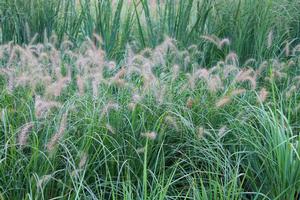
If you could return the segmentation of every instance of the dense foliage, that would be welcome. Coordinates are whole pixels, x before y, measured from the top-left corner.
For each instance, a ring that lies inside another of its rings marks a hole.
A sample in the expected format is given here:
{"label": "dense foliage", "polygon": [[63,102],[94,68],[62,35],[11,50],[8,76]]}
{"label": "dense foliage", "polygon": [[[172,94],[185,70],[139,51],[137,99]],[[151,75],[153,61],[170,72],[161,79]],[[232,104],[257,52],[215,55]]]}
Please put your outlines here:
{"label": "dense foliage", "polygon": [[0,9],[0,116],[0,199],[202,199],[263,199],[292,200],[300,198],[300,117],[300,48],[299,41],[300,3],[295,0],[159,0],[155,1],[61,0],[0,0]]}

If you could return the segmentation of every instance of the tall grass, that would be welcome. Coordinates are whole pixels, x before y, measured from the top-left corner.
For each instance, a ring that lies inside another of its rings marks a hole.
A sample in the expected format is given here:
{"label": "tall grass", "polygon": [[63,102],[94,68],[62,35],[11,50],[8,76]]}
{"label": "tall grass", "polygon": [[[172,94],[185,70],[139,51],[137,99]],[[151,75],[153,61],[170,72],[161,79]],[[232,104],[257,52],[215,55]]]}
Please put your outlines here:
{"label": "tall grass", "polygon": [[0,1],[1,38],[0,51],[0,199],[200,199],[266,199],[285,199],[292,200],[300,198],[300,140],[299,113],[300,109],[299,26],[299,3],[295,0],[244,1],[240,0],[163,0],[151,1],[65,0],[57,1],[31,0],[27,2],[21,0],[9,1]]}
{"label": "tall grass", "polygon": [[[252,0],[248,1],[234,0],[229,1],[219,0],[198,0],[154,1],[140,0],[128,1],[122,0],[114,1],[100,0],[60,1],[56,0],[50,1],[36,0],[24,1],[20,0],[14,1],[5,0],[0,3],[1,29],[1,42],[5,43],[12,40],[18,43],[28,43],[33,36],[37,33],[40,42],[46,36],[50,37],[52,33],[57,33],[60,42],[65,36],[77,43],[88,37],[92,38],[94,33],[100,35],[104,49],[108,52],[109,57],[120,60],[125,51],[126,43],[133,42],[139,50],[148,47],[154,47],[163,41],[166,35],[176,39],[182,48],[195,44],[201,49],[205,49],[206,55],[205,63],[209,64],[214,60],[216,61],[225,54],[206,44],[200,36],[213,34],[221,38],[230,38],[234,45],[233,48],[243,61],[251,57],[264,59],[283,55],[280,51],[287,41],[291,41],[299,37],[299,2],[295,0],[289,1],[281,1],[277,0],[265,1]],[[271,31],[273,33],[270,48],[266,43],[266,39]]]}
{"label": "tall grass", "polygon": [[[177,48],[175,40],[168,39],[153,50],[146,49],[140,54],[133,54],[131,47],[127,48],[126,57],[119,66],[108,61],[103,50],[90,40],[85,41],[81,47],[70,50],[68,46],[75,46],[69,41],[64,41],[59,50],[52,45],[52,39],[45,44],[32,44],[22,47],[9,44],[1,46],[1,91],[0,102],[1,110],[0,191],[2,199],[47,199],[51,198],[72,199],[92,198],[96,199],[298,199],[300,178],[299,170],[300,159],[298,115],[299,103],[299,71],[293,67],[298,61],[299,57],[295,55],[286,62],[272,59],[256,65],[260,68],[240,68],[237,56],[231,53],[213,69],[207,69],[195,64],[193,47],[181,51]],[[185,65],[192,65],[192,69],[187,69]],[[191,63],[185,61],[188,55]]]}

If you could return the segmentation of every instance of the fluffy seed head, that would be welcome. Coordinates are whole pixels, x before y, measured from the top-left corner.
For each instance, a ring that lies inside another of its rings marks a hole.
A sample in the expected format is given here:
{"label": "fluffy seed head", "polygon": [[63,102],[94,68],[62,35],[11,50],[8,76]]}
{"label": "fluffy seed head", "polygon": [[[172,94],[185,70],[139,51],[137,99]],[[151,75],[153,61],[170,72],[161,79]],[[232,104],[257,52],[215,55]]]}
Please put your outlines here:
{"label": "fluffy seed head", "polygon": [[138,154],[144,153],[145,152],[145,148],[143,147],[141,148],[139,148],[136,150]]}
{"label": "fluffy seed head", "polygon": [[297,92],[297,88],[294,84],[286,93],[286,97],[289,98],[294,94],[295,94],[296,90]]}
{"label": "fluffy seed head", "polygon": [[52,177],[52,175],[45,175],[43,176],[39,179],[37,184],[39,188],[42,188],[43,186],[43,184],[47,183]]}
{"label": "fluffy seed head", "polygon": [[197,137],[200,139],[202,139],[205,133],[205,131],[204,127],[200,126],[197,131]]}
{"label": "fluffy seed head", "polygon": [[282,79],[287,78],[287,74],[284,72],[279,71],[281,70],[274,70],[272,76],[273,77],[278,79]]}
{"label": "fluffy seed head", "polygon": [[115,134],[116,132],[114,128],[109,124],[107,122],[106,127],[106,128],[110,133]]}
{"label": "fluffy seed head", "polygon": [[55,98],[56,97],[60,96],[63,89],[69,84],[71,79],[68,77],[64,77],[60,79],[55,82],[51,85],[46,88],[46,93],[51,96],[52,94]]}
{"label": "fluffy seed head", "polygon": [[192,108],[193,104],[194,104],[194,100],[190,97],[189,97],[186,103],[186,105],[188,108]]}
{"label": "fluffy seed head", "polygon": [[52,152],[54,149],[54,148],[58,142],[63,136],[67,127],[67,119],[68,113],[65,113],[62,117],[60,124],[59,129],[52,137],[49,142],[48,141],[47,148],[48,152]]}
{"label": "fluffy seed head", "polygon": [[46,113],[51,109],[56,107],[60,107],[62,105],[58,102],[54,101],[49,101],[41,99],[40,95],[39,97],[38,95],[35,100],[35,114],[37,118],[39,118],[43,116],[44,114],[48,114]]}
{"label": "fluffy seed head", "polygon": [[243,70],[238,73],[235,78],[236,83],[237,82],[240,82],[249,81],[251,85],[252,89],[255,89],[257,84],[256,79],[256,73],[251,69],[247,69],[249,70]]}
{"label": "fluffy seed head", "polygon": [[227,131],[227,126],[225,126],[227,125],[223,126],[220,128],[218,133],[219,137],[224,137]]}
{"label": "fluffy seed head", "polygon": [[136,103],[141,101],[142,100],[142,96],[140,94],[136,93],[135,92],[132,96],[132,101]]}
{"label": "fluffy seed head", "polygon": [[244,64],[243,65],[243,66],[247,67],[251,64],[255,64],[256,62],[256,60],[252,58],[251,58],[247,60],[246,60]]}
{"label": "fluffy seed head", "polygon": [[228,38],[225,38],[221,40],[216,36],[214,35],[203,35],[205,36],[200,36],[204,39],[210,42],[218,47],[218,49],[222,49],[224,47],[222,46],[229,45],[230,45],[230,42]]}
{"label": "fluffy seed head", "polygon": [[288,57],[290,54],[290,43],[288,42],[287,41],[284,49],[286,57]]}
{"label": "fluffy seed head", "polygon": [[172,76],[172,81],[176,80],[179,74],[180,67],[178,65],[174,65],[173,67]]}
{"label": "fluffy seed head", "polygon": [[223,88],[223,83],[221,79],[218,75],[217,75],[210,77],[207,81],[207,83],[209,91],[213,92],[213,93],[218,91],[219,90]]}
{"label": "fluffy seed head", "polygon": [[33,128],[34,124],[31,122],[27,123],[26,123],[21,130],[19,135],[18,138],[18,144],[22,147],[26,145],[27,143],[28,138],[30,130]]}
{"label": "fluffy seed head", "polygon": [[108,66],[108,69],[111,70],[115,69],[116,67],[116,63],[112,61],[110,61],[107,66]]}
{"label": "fluffy seed head", "polygon": [[120,106],[118,104],[111,101],[109,101],[103,108],[101,114],[101,118],[105,116],[104,115],[108,114],[110,111],[114,110],[118,110]]}
{"label": "fluffy seed head", "polygon": [[239,62],[238,55],[236,53],[232,52],[228,54],[225,59],[225,63],[227,64],[231,64],[238,67],[239,66]]}
{"label": "fluffy seed head", "polygon": [[79,95],[82,96],[84,95],[84,82],[83,78],[79,75],[77,77],[77,84]]}
{"label": "fluffy seed head", "polygon": [[273,31],[271,30],[268,35],[267,46],[267,47],[269,50],[272,46],[273,40]]}
{"label": "fluffy seed head", "polygon": [[137,104],[133,102],[131,102],[128,104],[128,108],[132,111],[134,111],[136,107]]}
{"label": "fluffy seed head", "polygon": [[247,91],[244,89],[236,89],[231,92],[231,96],[234,96],[243,94]]}
{"label": "fluffy seed head", "polygon": [[151,140],[155,140],[157,136],[157,133],[153,131],[151,132],[142,133],[142,136],[147,138]]}
{"label": "fluffy seed head", "polygon": [[210,73],[207,69],[201,68],[199,69],[192,74],[189,74],[188,72],[187,76],[189,81],[188,83],[190,88],[193,89],[194,89],[198,80],[199,79],[203,79],[208,82],[209,82],[209,77]]}
{"label": "fluffy seed head", "polygon": [[124,67],[120,69],[115,75],[113,79],[116,80],[123,78],[127,71],[126,68],[124,68]]}
{"label": "fluffy seed head", "polygon": [[264,88],[262,88],[259,93],[258,98],[258,102],[265,102],[266,98],[267,100],[268,95],[268,91]]}
{"label": "fluffy seed head", "polygon": [[99,84],[97,80],[93,80],[92,83],[92,89],[93,95],[94,97],[98,97],[98,84]]}
{"label": "fluffy seed head", "polygon": [[217,101],[215,105],[216,105],[217,108],[219,108],[223,107],[231,102],[232,99],[230,97],[226,96],[223,97],[219,100]]}
{"label": "fluffy seed head", "polygon": [[219,43],[219,48],[221,49],[224,47],[222,46],[228,45],[229,47],[230,43],[230,40],[227,38],[222,39]]}
{"label": "fluffy seed head", "polygon": [[10,93],[12,93],[14,89],[15,86],[14,85],[15,79],[13,75],[9,75],[7,87],[7,91]]}
{"label": "fluffy seed head", "polygon": [[165,121],[168,125],[172,127],[177,131],[179,130],[179,127],[178,126],[175,118],[169,115],[165,117]]}

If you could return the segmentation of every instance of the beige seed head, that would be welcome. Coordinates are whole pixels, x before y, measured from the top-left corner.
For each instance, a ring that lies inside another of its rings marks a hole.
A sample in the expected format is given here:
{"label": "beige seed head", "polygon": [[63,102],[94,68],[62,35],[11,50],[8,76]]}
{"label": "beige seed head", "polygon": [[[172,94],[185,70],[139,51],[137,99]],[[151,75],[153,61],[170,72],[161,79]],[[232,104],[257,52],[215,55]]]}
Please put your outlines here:
{"label": "beige seed head", "polygon": [[12,93],[14,89],[15,85],[14,86],[15,79],[13,75],[11,74],[10,73],[8,80],[8,82],[7,89],[9,93]]}
{"label": "beige seed head", "polygon": [[47,148],[48,152],[52,152],[54,149],[54,148],[59,141],[63,136],[67,127],[67,119],[68,113],[65,113],[62,117],[60,124],[59,130],[54,134],[50,140],[47,145]]}
{"label": "beige seed head", "polygon": [[157,136],[157,133],[153,131],[151,132],[142,133],[142,136],[147,138],[151,140],[155,140]]}
{"label": "beige seed head", "polygon": [[286,57],[288,57],[290,54],[290,43],[288,42],[287,41],[284,49]]}
{"label": "beige seed head", "polygon": [[136,103],[132,102],[131,102],[128,104],[128,108],[132,111],[134,111],[137,105]]}
{"label": "beige seed head", "polygon": [[255,89],[257,84],[256,79],[256,74],[253,69],[250,69],[246,70],[242,70],[236,75],[235,80],[237,82],[242,82],[249,81],[251,85],[252,89]]}
{"label": "beige seed head", "polygon": [[242,65],[246,67],[247,67],[251,64],[255,64],[256,62],[257,61],[253,58],[249,58],[251,59],[246,60],[244,64]]}
{"label": "beige seed head", "polygon": [[44,114],[48,114],[46,113],[51,109],[56,107],[60,107],[62,105],[58,102],[54,101],[48,101],[40,98],[42,97],[38,96],[37,96],[35,100],[35,114],[37,118],[39,118],[43,116]]}
{"label": "beige seed head", "polygon": [[81,96],[85,95],[84,94],[84,82],[83,78],[79,75],[77,77],[77,85],[80,97]]}
{"label": "beige seed head", "polygon": [[179,74],[180,68],[178,65],[173,65],[172,74],[172,81],[176,80]]}
{"label": "beige seed head", "polygon": [[294,85],[291,87],[290,88],[286,93],[286,97],[289,98],[294,94],[295,94],[296,90],[297,92],[297,87]]}
{"label": "beige seed head", "polygon": [[108,123],[106,124],[106,128],[110,133],[115,134],[116,132],[114,128]]}
{"label": "beige seed head", "polygon": [[231,102],[232,100],[230,97],[226,96],[223,97],[219,100],[217,101],[215,105],[216,105],[217,108],[219,108],[223,107]]}
{"label": "beige seed head", "polygon": [[210,42],[216,46],[219,48],[217,49],[221,49],[226,45],[230,45],[230,40],[227,38],[225,38],[221,40],[216,36],[214,35],[205,35],[200,37]]}
{"label": "beige seed head", "polygon": [[136,93],[135,92],[132,96],[132,101],[136,103],[141,101],[142,100],[142,96],[140,94]]}
{"label": "beige seed head", "polygon": [[188,108],[192,108],[194,103],[194,100],[190,97],[189,97],[186,103],[186,105]]}
{"label": "beige seed head", "polygon": [[115,75],[113,79],[116,80],[120,79],[124,77],[127,71],[126,68],[125,69],[124,67],[120,69]]}
{"label": "beige seed head", "polygon": [[269,50],[272,46],[273,40],[273,31],[271,30],[268,35],[267,43],[267,47]]}
{"label": "beige seed head", "polygon": [[37,183],[37,186],[40,188],[44,187],[43,186],[43,184],[47,183],[52,177],[52,175],[45,175],[40,178],[39,179]]}
{"label": "beige seed head", "polygon": [[63,89],[70,83],[71,79],[68,77],[64,77],[60,79],[55,82],[46,88],[46,94],[51,96],[52,94],[55,98],[56,97],[60,96]]}
{"label": "beige seed head", "polygon": [[200,126],[197,131],[197,136],[200,140],[201,139],[204,137],[205,131],[204,127]]}
{"label": "beige seed head", "polygon": [[211,76],[207,81],[207,83],[209,91],[210,91],[214,93],[223,88],[223,86],[224,88],[223,83],[221,79],[218,75],[214,75],[216,76]]}
{"label": "beige seed head", "polygon": [[226,45],[229,46],[230,44],[230,40],[227,38],[222,39],[219,43],[219,48],[221,49],[224,48],[222,47]]}
{"label": "beige seed head", "polygon": [[262,88],[259,93],[258,98],[258,102],[265,102],[268,96],[268,91],[264,88]]}
{"label": "beige seed head", "polygon": [[243,94],[247,91],[244,89],[236,89],[231,92],[231,96],[234,96]]}
{"label": "beige seed head", "polygon": [[99,82],[97,80],[93,80],[92,83],[92,89],[93,95],[94,97],[98,97],[98,86]]}
{"label": "beige seed head", "polygon": [[231,64],[238,67],[239,66],[239,62],[238,55],[236,53],[232,52],[231,52],[226,56],[225,61],[226,64]]}
{"label": "beige seed head", "polygon": [[280,70],[274,70],[272,76],[273,77],[278,79],[282,79],[287,78],[287,73],[279,71]]}
{"label": "beige seed head", "polygon": [[27,143],[27,142],[29,135],[30,130],[33,128],[34,124],[31,122],[27,123],[26,123],[21,130],[19,135],[18,138],[18,144],[22,147],[26,145]]}
{"label": "beige seed head", "polygon": [[169,115],[165,117],[165,121],[166,123],[177,131],[179,131],[179,127],[178,127],[176,119],[170,115]]}
{"label": "beige seed head", "polygon": [[227,126],[225,125],[220,128],[218,133],[219,137],[224,137],[227,131]]}
{"label": "beige seed head", "polygon": [[108,64],[108,69],[110,70],[114,70],[116,67],[116,63],[114,61],[110,61]]}
{"label": "beige seed head", "polygon": [[110,111],[114,110],[118,110],[120,107],[118,104],[111,101],[109,101],[103,108],[100,116],[101,118],[108,114],[109,114]]}
{"label": "beige seed head", "polygon": [[144,153],[145,152],[145,148],[143,147],[141,148],[139,148],[136,150],[138,154]]}

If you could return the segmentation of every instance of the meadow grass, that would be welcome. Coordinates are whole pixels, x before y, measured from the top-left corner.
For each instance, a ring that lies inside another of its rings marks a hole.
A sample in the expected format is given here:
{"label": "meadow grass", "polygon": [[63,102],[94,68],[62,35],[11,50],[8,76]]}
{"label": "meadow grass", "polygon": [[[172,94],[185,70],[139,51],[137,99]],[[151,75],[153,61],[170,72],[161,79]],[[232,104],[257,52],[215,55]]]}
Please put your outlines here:
{"label": "meadow grass", "polygon": [[[206,65],[223,58],[226,54],[215,47],[206,43],[201,36],[206,35],[215,35],[220,38],[229,38],[232,44],[231,48],[237,53],[243,62],[251,57],[262,60],[284,54],[283,50],[285,45],[295,46],[299,41],[300,2],[296,0],[266,0],[262,1],[254,0],[245,1],[241,0],[136,0],[118,0],[114,1],[102,0],[31,0],[27,1],[21,0],[1,0],[0,5],[1,26],[0,43],[12,41],[19,43],[29,43],[37,33],[37,41],[42,42],[48,37],[55,33],[61,43],[66,37],[78,46],[87,37],[92,38],[94,33],[100,36],[102,40],[102,47],[106,50],[108,57],[119,60],[123,57],[127,43],[132,43],[139,50],[149,47],[154,47],[162,42],[166,35],[177,40],[179,48],[186,48],[192,45],[197,45],[200,49],[205,49],[203,58],[199,58]],[[272,43],[267,44],[266,38],[270,35]]]}
{"label": "meadow grass", "polygon": [[0,199],[205,199],[263,199],[292,200],[300,198],[300,139],[299,114],[300,110],[299,25],[296,19],[300,19],[299,4],[297,0],[283,1],[276,0],[262,1],[254,0],[244,1],[206,0],[109,1],[103,0],[55,1],[33,0],[26,2],[22,0],[11,1],[3,0],[0,4],[1,35],[0,58]]}

